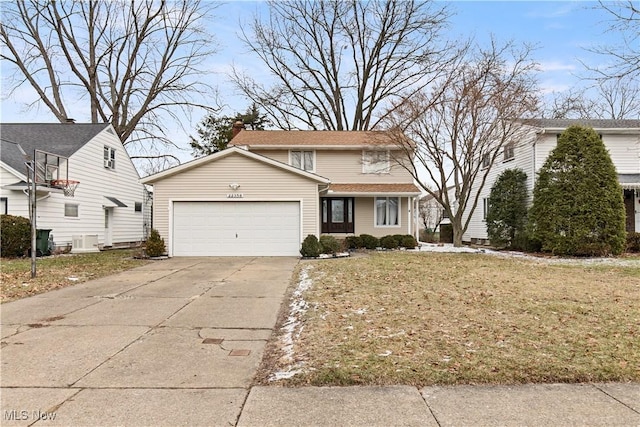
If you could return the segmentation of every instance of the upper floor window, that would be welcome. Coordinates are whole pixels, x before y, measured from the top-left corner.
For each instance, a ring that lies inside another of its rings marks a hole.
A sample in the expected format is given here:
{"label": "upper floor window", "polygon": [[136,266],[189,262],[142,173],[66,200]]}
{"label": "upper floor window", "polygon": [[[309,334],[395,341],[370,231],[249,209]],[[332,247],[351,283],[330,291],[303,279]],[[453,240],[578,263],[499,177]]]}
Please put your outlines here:
{"label": "upper floor window", "polygon": [[389,151],[379,151],[363,151],[363,161],[362,172],[366,174],[377,173],[390,173],[390,155]]}
{"label": "upper floor window", "polygon": [[290,156],[290,165],[299,169],[311,172],[315,171],[314,151],[293,150],[289,152]]}
{"label": "upper floor window", "polygon": [[134,211],[137,212],[142,212],[142,202],[135,202],[134,205]]}
{"label": "upper floor window", "polygon": [[486,153],[482,155],[482,168],[488,168],[490,165],[490,157],[488,153]]}
{"label": "upper floor window", "polygon": [[504,161],[506,161],[514,159],[515,155],[514,150],[516,145],[512,142],[507,144],[504,147]]}
{"label": "upper floor window", "polygon": [[106,146],[104,146],[104,167],[110,169],[115,169],[116,159],[116,152],[114,148]]}

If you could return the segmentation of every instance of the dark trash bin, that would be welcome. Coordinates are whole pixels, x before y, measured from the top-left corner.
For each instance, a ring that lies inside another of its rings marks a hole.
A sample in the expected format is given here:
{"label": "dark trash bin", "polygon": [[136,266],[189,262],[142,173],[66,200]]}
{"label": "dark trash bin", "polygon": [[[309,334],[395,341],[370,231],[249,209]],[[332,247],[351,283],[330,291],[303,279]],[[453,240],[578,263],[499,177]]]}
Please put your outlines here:
{"label": "dark trash bin", "polygon": [[36,229],[36,256],[48,256],[51,252],[49,248],[49,236],[52,229]]}

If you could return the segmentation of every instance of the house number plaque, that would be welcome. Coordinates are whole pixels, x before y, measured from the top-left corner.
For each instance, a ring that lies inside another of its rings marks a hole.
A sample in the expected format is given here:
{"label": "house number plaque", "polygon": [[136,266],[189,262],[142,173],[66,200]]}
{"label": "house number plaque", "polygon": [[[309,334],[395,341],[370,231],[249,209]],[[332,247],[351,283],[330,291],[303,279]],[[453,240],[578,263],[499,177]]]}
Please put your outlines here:
{"label": "house number plaque", "polygon": [[228,195],[227,193],[227,198],[242,198],[244,197],[242,193],[229,193]]}

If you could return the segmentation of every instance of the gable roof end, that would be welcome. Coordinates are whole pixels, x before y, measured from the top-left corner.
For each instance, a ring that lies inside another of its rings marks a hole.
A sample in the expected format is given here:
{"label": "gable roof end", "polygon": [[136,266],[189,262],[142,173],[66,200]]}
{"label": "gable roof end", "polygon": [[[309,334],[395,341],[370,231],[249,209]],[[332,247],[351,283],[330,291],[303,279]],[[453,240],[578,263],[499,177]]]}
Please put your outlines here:
{"label": "gable roof end", "polygon": [[144,184],[152,184],[160,180],[200,166],[226,157],[233,154],[238,154],[281,169],[316,181],[322,183],[328,184],[331,180],[316,174],[302,170],[264,156],[254,153],[242,148],[236,147],[230,147],[226,149],[210,155],[193,160],[183,164],[146,177],[140,181]]}

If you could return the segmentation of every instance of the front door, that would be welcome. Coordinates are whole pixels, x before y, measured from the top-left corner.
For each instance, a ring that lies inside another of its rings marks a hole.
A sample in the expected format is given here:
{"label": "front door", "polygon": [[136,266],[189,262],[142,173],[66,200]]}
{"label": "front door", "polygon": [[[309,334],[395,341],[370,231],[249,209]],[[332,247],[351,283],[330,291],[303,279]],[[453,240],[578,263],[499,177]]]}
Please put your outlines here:
{"label": "front door", "polygon": [[354,198],[322,198],[321,202],[322,210],[322,233],[354,233]]}
{"label": "front door", "polygon": [[112,208],[104,208],[104,229],[105,227],[104,233],[105,237],[104,238],[104,246],[112,246]]}
{"label": "front door", "polygon": [[626,231],[629,233],[634,233],[635,231],[635,190],[624,190],[624,198],[626,218]]}

